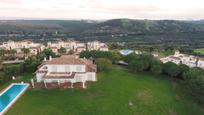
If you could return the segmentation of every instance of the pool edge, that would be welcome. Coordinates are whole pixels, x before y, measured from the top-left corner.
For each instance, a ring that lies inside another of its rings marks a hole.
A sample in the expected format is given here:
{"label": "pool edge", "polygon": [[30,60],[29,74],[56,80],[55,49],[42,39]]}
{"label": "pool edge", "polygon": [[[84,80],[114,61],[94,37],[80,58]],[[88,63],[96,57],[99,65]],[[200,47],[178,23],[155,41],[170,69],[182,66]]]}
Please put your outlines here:
{"label": "pool edge", "polygon": [[[0,111],[0,115],[4,115],[12,106],[13,105],[15,104],[18,99],[22,96],[29,87],[31,85],[28,83],[23,83],[24,84],[26,84],[26,86],[22,91],[21,93],[20,91],[20,94],[16,96],[17,97],[13,100],[12,101],[12,102],[7,105],[5,109],[1,112]],[[10,85],[6,88],[5,88],[3,92],[2,91],[0,96],[4,93],[11,87],[14,85],[16,85],[20,84],[18,85],[22,84],[22,83],[12,83],[11,85]]]}

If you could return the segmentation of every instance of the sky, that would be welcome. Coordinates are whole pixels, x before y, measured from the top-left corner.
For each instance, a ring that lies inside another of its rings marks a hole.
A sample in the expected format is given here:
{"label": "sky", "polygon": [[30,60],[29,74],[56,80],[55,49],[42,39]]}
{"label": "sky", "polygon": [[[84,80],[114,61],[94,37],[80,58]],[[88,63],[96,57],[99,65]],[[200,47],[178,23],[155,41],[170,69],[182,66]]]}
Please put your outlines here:
{"label": "sky", "polygon": [[97,20],[112,19],[120,18],[143,19],[165,19],[188,20],[195,20],[204,19],[204,0],[0,0],[0,19],[16,19],[20,18],[33,19],[88,19]]}

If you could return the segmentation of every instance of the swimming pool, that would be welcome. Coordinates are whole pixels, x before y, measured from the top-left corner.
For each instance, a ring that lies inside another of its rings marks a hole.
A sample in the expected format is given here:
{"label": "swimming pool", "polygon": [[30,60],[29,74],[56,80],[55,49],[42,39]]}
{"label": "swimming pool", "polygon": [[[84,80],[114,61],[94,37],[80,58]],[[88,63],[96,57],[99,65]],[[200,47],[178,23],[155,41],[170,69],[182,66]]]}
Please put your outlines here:
{"label": "swimming pool", "polygon": [[1,93],[0,94],[0,115],[6,112],[17,100],[25,91],[28,88],[29,84],[19,83],[14,83],[12,84]]}
{"label": "swimming pool", "polygon": [[120,50],[120,54],[123,54],[121,55],[126,56],[134,52],[132,51],[134,50]]}

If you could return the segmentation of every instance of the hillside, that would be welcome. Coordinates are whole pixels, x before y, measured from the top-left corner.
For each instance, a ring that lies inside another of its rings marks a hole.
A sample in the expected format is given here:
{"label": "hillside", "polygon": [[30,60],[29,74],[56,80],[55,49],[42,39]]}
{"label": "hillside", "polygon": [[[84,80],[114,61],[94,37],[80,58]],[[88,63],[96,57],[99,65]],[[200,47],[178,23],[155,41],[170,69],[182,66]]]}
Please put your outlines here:
{"label": "hillside", "polygon": [[204,25],[199,24],[195,23],[197,22],[193,23],[185,21],[164,20],[139,20],[121,19],[117,19],[115,20],[110,20],[96,25],[92,28],[88,30],[86,30],[87,33],[91,32],[100,33],[134,33],[138,34],[153,33],[175,33],[192,32],[199,32],[204,31]]}
{"label": "hillside", "polygon": [[121,19],[113,19],[115,20],[110,20],[102,22],[99,23],[98,21],[76,20],[18,20],[0,21],[0,32],[12,32],[12,31],[21,33],[23,31],[33,32],[42,30],[47,31],[52,30],[56,30],[66,32],[72,32],[79,31],[79,30],[84,33],[136,33],[169,33],[174,32],[178,33],[183,32],[197,32],[204,31],[204,26],[203,21],[184,21],[164,20],[141,20]]}

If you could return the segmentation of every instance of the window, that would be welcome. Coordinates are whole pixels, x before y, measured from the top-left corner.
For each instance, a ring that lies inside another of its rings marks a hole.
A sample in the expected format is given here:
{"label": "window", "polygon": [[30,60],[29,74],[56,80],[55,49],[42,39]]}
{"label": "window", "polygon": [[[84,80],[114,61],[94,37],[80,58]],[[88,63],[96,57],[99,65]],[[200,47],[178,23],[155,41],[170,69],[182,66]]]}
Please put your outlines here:
{"label": "window", "polygon": [[77,66],[76,69],[76,71],[82,71],[82,66]]}

